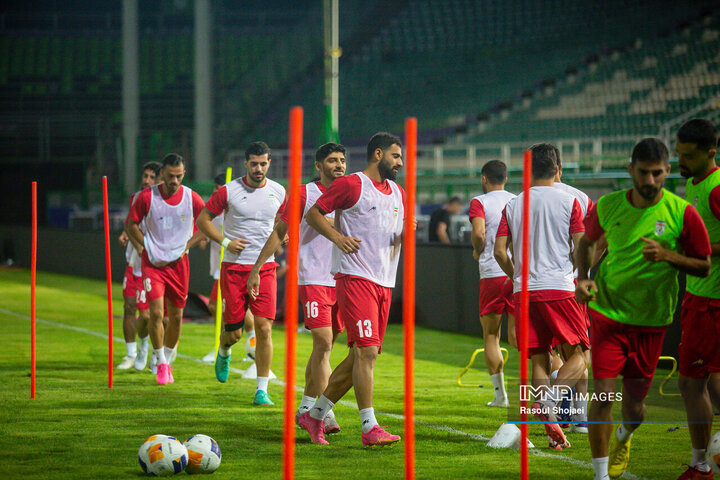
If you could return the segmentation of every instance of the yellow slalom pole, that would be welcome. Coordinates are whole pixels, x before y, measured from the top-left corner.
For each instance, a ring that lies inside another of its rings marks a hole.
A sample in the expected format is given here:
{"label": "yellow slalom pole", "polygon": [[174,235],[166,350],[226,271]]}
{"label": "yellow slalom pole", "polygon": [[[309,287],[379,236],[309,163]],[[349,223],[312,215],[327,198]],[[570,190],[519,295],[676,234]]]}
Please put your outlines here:
{"label": "yellow slalom pole", "polygon": [[[222,325],[221,318],[222,320],[222,295],[221,291],[220,280],[218,280],[216,302],[216,313],[215,336],[215,346],[214,348],[216,360],[220,344],[220,340]],[[232,168],[228,167],[226,171],[226,184],[232,180]],[[224,255],[224,248],[221,244],[220,251],[220,262],[219,269],[221,269]]]}

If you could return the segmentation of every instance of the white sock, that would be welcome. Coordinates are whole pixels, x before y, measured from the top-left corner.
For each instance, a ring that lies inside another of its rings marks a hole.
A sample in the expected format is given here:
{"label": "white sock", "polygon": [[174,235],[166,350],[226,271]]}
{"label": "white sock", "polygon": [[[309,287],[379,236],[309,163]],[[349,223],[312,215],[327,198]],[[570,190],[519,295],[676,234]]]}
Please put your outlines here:
{"label": "white sock", "polygon": [[126,346],[127,356],[133,358],[137,356],[137,343],[135,342],[126,342]]}
{"label": "white sock", "polygon": [[314,404],[316,400],[314,397],[303,395],[302,398],[298,411],[301,415],[310,410]]}
{"label": "white sock", "polygon": [[323,395],[321,395],[314,404],[314,405],[310,410],[310,416],[317,420],[323,420],[330,410],[334,407],[334,403],[329,400],[328,398]]}
{"label": "white sock", "polygon": [[698,449],[692,448],[692,460],[690,466],[701,472],[710,472],[710,467],[706,461],[706,449]]}
{"label": "white sock", "polygon": [[218,351],[219,354],[224,357],[228,357],[231,353],[231,347],[229,347],[225,348],[224,346],[220,345]]}
{"label": "white sock", "polygon": [[269,377],[262,377],[258,376],[256,386],[257,384],[256,390],[261,390],[267,392],[268,385],[269,381]]}
{"label": "white sock", "polygon": [[363,433],[369,432],[374,426],[378,424],[374,414],[374,408],[370,407],[371,408],[366,408],[359,411],[360,416],[362,425],[362,429]]}
{"label": "white sock", "polygon": [[326,421],[331,420],[335,420],[334,410],[329,410],[324,419]]}
{"label": "white sock", "polygon": [[573,416],[573,420],[578,421],[587,421],[587,400],[582,400],[575,398],[574,402],[575,408],[581,411],[583,413],[578,413]]}
{"label": "white sock", "polygon": [[608,480],[609,476],[608,471],[609,457],[601,457],[597,458],[592,458],[592,463],[595,474],[594,476],[594,480]]}
{"label": "white sock", "polygon": [[139,338],[140,342],[140,349],[147,351],[149,344],[149,334],[148,336]]}
{"label": "white sock", "polygon": [[160,349],[155,349],[153,350],[155,358],[156,358],[156,362],[158,365],[163,364],[168,364],[163,348],[158,348]]}
{"label": "white sock", "polygon": [[177,348],[177,344],[175,347],[171,348],[170,348],[166,346],[164,348],[164,353],[166,358],[172,358],[173,354],[176,350]]}
{"label": "white sock", "polygon": [[616,438],[622,443],[626,443],[628,439],[632,436],[632,432],[631,432],[624,427],[624,425],[620,425],[616,432]]}
{"label": "white sock", "polygon": [[556,370],[552,371],[549,377],[549,380],[551,384],[554,384],[555,380],[556,381],[559,371],[560,370]]}
{"label": "white sock", "polygon": [[504,373],[500,372],[490,376],[492,384],[494,388],[495,394],[495,399],[500,400],[505,399],[507,396],[504,383]]}

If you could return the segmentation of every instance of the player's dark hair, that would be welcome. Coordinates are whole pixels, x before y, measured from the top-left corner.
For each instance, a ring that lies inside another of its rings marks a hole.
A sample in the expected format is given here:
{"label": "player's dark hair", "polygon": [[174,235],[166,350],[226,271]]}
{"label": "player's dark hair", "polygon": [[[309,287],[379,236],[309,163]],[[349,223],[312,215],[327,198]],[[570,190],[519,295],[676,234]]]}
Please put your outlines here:
{"label": "player's dark hair", "polygon": [[677,138],[680,143],[691,143],[696,144],[698,149],[705,150],[709,150],[718,146],[718,139],[720,135],[716,127],[708,120],[698,118],[686,121],[680,128],[677,133]]}
{"label": "player's dark hair", "polygon": [[214,177],[214,184],[220,186],[221,186],[225,185],[226,181],[226,174],[222,173],[218,174]]}
{"label": "player's dark hair", "polygon": [[532,153],[532,177],[536,179],[547,179],[552,178],[555,176],[557,165],[558,165],[557,160],[556,147],[547,143],[541,143],[530,146],[530,149]]}
{"label": "player's dark hair", "polygon": [[367,161],[369,162],[372,160],[375,150],[379,149],[383,151],[387,150],[390,146],[395,145],[402,147],[402,143],[399,137],[387,132],[378,132],[370,140],[367,146]]}
{"label": "player's dark hair", "polygon": [[634,165],[638,162],[648,161],[653,162],[661,161],[666,164],[669,164],[669,152],[665,144],[660,140],[656,138],[645,138],[636,144],[632,151],[631,160],[631,164]]}
{"label": "player's dark hair", "polygon": [[185,162],[183,157],[176,153],[168,153],[163,159],[162,163],[162,167],[168,167],[166,166],[175,167],[182,165],[185,166]]}
{"label": "player's dark hair", "polygon": [[552,147],[555,153],[555,157],[557,166],[561,168],[562,168],[562,164],[560,150],[554,145],[550,144]]}
{"label": "player's dark hair", "polygon": [[154,161],[150,161],[150,162],[145,163],[142,168],[142,171],[149,170],[153,171],[156,177],[159,175],[160,170],[163,166],[158,162]]}
{"label": "player's dark hair", "polygon": [[331,142],[321,145],[317,150],[315,156],[315,162],[321,162],[331,154],[339,152],[345,155],[346,151],[345,147],[343,145]]}
{"label": "player's dark hair", "polygon": [[248,161],[251,155],[258,156],[267,154],[269,159],[271,155],[271,151],[269,147],[265,142],[258,141],[252,143],[246,148],[245,153],[245,160]]}
{"label": "player's dark hair", "polygon": [[484,164],[481,170],[481,174],[486,177],[488,182],[493,185],[498,185],[502,184],[506,181],[507,177],[507,167],[505,163],[499,160],[491,160]]}

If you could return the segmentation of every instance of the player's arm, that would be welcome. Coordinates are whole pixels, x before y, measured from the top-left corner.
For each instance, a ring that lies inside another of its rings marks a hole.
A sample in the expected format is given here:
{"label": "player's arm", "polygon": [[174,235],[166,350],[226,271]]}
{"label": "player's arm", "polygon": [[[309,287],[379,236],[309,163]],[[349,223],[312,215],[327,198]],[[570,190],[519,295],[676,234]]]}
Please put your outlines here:
{"label": "player's arm", "polygon": [[186,252],[204,240],[206,240],[206,237],[204,233],[198,229],[193,235],[186,245]]}
{"label": "player's arm", "polygon": [[248,241],[244,239],[238,239],[231,241],[223,236],[217,229],[212,222],[212,220],[216,215],[208,210],[206,206],[198,216],[196,222],[198,229],[196,233],[200,232],[206,236],[211,240],[221,245],[234,254],[239,254],[245,247],[248,243]]}
{"label": "player's arm", "polygon": [[287,234],[287,224],[280,219],[276,224],[273,231],[265,243],[255,263],[250,271],[247,283],[247,288],[250,298],[254,301],[259,293],[259,285],[260,281],[259,274],[261,268],[267,261],[282,245]]}
{"label": "player's arm", "polygon": [[643,256],[647,261],[655,263],[665,261],[675,268],[687,274],[703,278],[708,276],[711,268],[711,263],[709,255],[703,258],[693,257],[664,248],[660,243],[654,240],[643,237],[640,238],[645,244],[642,249]]}
{"label": "player's arm", "polygon": [[503,271],[511,280],[514,276],[514,266],[512,261],[508,254],[508,248],[510,248],[511,240],[509,236],[503,235],[502,236],[498,235],[495,240],[494,253],[494,257]]}
{"label": "player's arm", "polygon": [[473,258],[477,261],[483,252],[486,246],[485,225],[485,219],[481,217],[475,217],[471,219],[472,228],[471,235],[471,240],[473,247]]}
{"label": "player's arm", "polygon": [[128,218],[126,225],[126,231],[130,240],[138,251],[138,253],[142,253],[144,246],[144,236],[141,231],[138,223],[132,218]]}
{"label": "player's arm", "polygon": [[126,246],[128,241],[129,241],[129,238],[126,232],[123,229],[123,231],[118,238],[118,242],[119,242],[121,246],[125,247]]}
{"label": "player's arm", "polygon": [[305,216],[306,222],[314,229],[333,243],[342,251],[347,254],[356,253],[360,247],[361,240],[357,238],[349,236],[344,236],[330,225],[325,219],[324,214],[316,204],[310,208]]}
{"label": "player's arm", "polygon": [[450,244],[450,239],[448,233],[448,226],[445,222],[439,221],[436,228],[436,234],[438,238],[441,243]]}
{"label": "player's arm", "polygon": [[595,241],[591,240],[586,234],[582,234],[580,239],[577,241],[574,255],[575,259],[575,265],[578,271],[578,280],[575,294],[576,300],[580,303],[584,303],[595,299],[595,294],[597,287],[594,281],[588,278],[593,259],[593,253],[595,249]]}

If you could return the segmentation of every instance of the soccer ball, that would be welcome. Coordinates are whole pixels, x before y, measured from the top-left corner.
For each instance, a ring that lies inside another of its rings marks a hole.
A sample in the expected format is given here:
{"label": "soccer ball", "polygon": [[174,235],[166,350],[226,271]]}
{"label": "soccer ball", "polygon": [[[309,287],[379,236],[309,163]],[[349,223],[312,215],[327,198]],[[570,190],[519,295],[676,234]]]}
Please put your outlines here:
{"label": "soccer ball", "polygon": [[188,474],[199,473],[212,473],[216,471],[220,464],[221,460],[221,454],[220,449],[216,441],[208,435],[198,434],[190,437],[184,444],[188,452],[188,464],[186,470]]}
{"label": "soccer ball", "polygon": [[138,456],[139,462],[144,471],[150,475],[159,476],[168,476],[181,472],[186,468],[188,461],[188,454],[187,450],[183,444],[179,442],[176,438],[164,435],[155,435],[148,438],[140,448]]}
{"label": "soccer ball", "polygon": [[251,337],[253,338],[248,337],[245,344],[245,351],[247,356],[254,360],[255,359],[256,347],[256,337]]}
{"label": "soccer ball", "polygon": [[707,460],[711,467],[712,471],[716,474],[720,474],[720,432],[719,432],[712,436],[710,441],[707,447]]}

